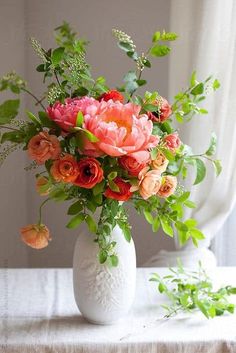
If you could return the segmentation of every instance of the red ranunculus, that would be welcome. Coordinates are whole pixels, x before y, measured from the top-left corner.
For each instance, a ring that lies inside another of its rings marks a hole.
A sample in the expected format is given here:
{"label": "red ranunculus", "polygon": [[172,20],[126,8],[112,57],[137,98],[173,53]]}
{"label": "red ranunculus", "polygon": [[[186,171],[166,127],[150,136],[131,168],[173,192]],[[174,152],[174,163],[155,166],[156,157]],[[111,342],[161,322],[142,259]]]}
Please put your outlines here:
{"label": "red ranunculus", "polygon": [[90,189],[94,187],[94,186],[102,181],[104,176],[103,175],[103,170],[101,167],[99,162],[94,158],[87,157],[82,159],[78,162],[78,170],[79,172],[77,177],[74,181],[73,183],[78,186],[84,188]]}
{"label": "red ranunculus", "polygon": [[178,149],[181,144],[181,141],[179,137],[177,132],[170,134],[165,136],[163,140],[164,140],[166,147],[173,152],[175,152],[177,148]]}
{"label": "red ranunculus", "polygon": [[119,191],[117,192],[110,189],[112,188],[108,187],[106,190],[104,194],[107,198],[116,199],[114,200],[123,201],[127,201],[132,195],[131,190],[130,192],[131,185],[128,183],[122,180],[122,179],[118,177],[113,180],[115,184],[119,187]]}
{"label": "red ranunculus", "polygon": [[158,108],[159,109],[155,112],[148,112],[148,115],[149,119],[155,122],[159,122],[161,123],[167,120],[171,114],[172,112],[171,106],[165,98],[161,97],[159,97],[153,104],[157,106]]}
{"label": "red ranunculus", "polygon": [[115,102],[115,101],[119,101],[119,102],[123,103],[124,99],[123,95],[119,92],[116,90],[111,90],[101,95],[98,100],[101,101],[101,100],[108,101],[111,99]]}
{"label": "red ranunculus", "polygon": [[119,163],[122,168],[128,171],[128,174],[132,176],[138,176],[139,172],[146,166],[148,161],[143,163],[139,163],[134,157],[126,155],[127,156],[121,156],[123,157],[119,158]]}

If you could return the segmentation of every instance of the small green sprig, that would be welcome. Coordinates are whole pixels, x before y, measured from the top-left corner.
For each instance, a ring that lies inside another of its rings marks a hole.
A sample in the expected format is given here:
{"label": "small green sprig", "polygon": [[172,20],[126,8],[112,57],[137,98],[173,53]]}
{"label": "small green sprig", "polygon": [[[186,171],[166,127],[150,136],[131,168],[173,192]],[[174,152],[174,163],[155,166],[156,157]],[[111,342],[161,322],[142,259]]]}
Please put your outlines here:
{"label": "small green sprig", "polygon": [[167,297],[170,301],[170,305],[161,305],[167,311],[166,318],[169,318],[181,312],[186,313],[191,313],[199,310],[207,319],[222,315],[227,312],[233,314],[235,309],[235,304],[229,302],[228,297],[233,294],[236,294],[236,287],[228,286],[222,287],[217,290],[213,290],[213,283],[200,263],[197,271],[192,271],[184,269],[180,261],[178,261],[178,268],[170,268],[170,273],[162,277],[158,273],[153,273],[150,281],[157,283],[157,288],[159,292]]}

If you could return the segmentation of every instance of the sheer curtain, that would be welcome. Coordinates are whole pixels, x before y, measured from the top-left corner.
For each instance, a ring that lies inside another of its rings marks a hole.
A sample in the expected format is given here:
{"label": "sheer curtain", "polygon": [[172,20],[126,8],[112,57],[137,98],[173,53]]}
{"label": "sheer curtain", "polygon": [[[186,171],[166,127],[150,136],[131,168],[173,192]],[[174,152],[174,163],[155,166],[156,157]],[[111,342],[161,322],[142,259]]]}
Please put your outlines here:
{"label": "sheer curtain", "polygon": [[185,265],[194,265],[199,259],[208,266],[216,265],[215,257],[209,248],[212,244],[212,239],[218,234],[213,247],[222,264],[228,253],[227,247],[229,248],[235,238],[235,231],[236,223],[233,219],[236,215],[236,209],[230,219],[226,221],[234,207],[236,198],[236,85],[236,0],[201,0],[195,1],[184,0],[178,1],[172,0],[171,11],[171,29],[180,35],[177,45],[173,45],[172,53],[170,59],[169,91],[171,97],[188,83],[188,79],[192,71],[196,69],[199,79],[203,79],[213,73],[221,81],[221,89],[207,100],[207,107],[209,111],[209,116],[197,117],[182,128],[181,135],[184,142],[191,145],[196,153],[206,151],[211,131],[215,131],[218,137],[218,147],[217,156],[222,160],[223,172],[216,180],[211,169],[204,183],[192,188],[192,198],[198,205],[197,210],[191,210],[188,215],[197,219],[200,226],[207,238],[199,244],[200,248],[195,250],[191,243],[179,250],[176,242],[176,252],[163,251],[150,260],[150,265],[174,265],[177,257],[181,257]]}

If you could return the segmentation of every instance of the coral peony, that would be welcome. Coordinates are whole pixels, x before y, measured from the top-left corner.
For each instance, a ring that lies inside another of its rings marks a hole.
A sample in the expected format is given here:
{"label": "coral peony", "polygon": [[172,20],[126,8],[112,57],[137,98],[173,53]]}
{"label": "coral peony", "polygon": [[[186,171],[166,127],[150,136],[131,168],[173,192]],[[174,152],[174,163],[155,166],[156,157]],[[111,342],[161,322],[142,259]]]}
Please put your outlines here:
{"label": "coral peony", "polygon": [[161,151],[158,151],[157,155],[155,159],[156,160],[153,160],[151,164],[152,168],[158,171],[159,171],[160,174],[164,172],[165,172],[169,162],[167,158],[165,156]]}
{"label": "coral peony", "polygon": [[174,152],[178,149],[181,144],[181,141],[179,137],[177,132],[170,134],[165,136],[163,140],[165,144],[166,147],[173,152]]}
{"label": "coral peony", "polygon": [[127,155],[119,158],[119,163],[122,168],[126,170],[130,176],[138,176],[139,172],[144,168],[149,160],[147,160],[147,162],[140,163],[134,158],[131,156]]}
{"label": "coral peony", "polygon": [[[115,157],[126,155],[130,155],[136,159],[138,163],[142,163],[149,158],[149,153],[148,149],[156,146],[159,141],[158,137],[152,135],[152,131],[153,125],[146,115],[139,116],[140,107],[131,103],[123,104],[119,102],[110,101],[107,102],[103,101],[95,116],[85,116],[84,127],[95,135],[99,141],[93,144],[94,148],[94,153],[102,152],[105,154]],[[84,153],[88,152],[91,156],[91,142],[88,141],[84,146]]]}
{"label": "coral peony", "polygon": [[31,138],[28,144],[28,154],[31,159],[35,160],[38,164],[42,164],[49,159],[56,159],[60,155],[61,151],[60,143],[56,136],[52,135],[49,135],[47,131],[43,131]]}
{"label": "coral peony", "polygon": [[56,122],[63,130],[68,131],[72,128],[76,126],[77,113],[81,111],[83,115],[94,115],[100,103],[93,98],[86,96],[82,98],[72,98],[74,99],[69,98],[65,99],[64,104],[60,102],[56,102],[53,106],[47,108],[47,112],[50,118]]}
{"label": "coral peony", "polygon": [[68,182],[66,183],[72,182],[76,179],[79,173],[78,164],[74,157],[69,154],[67,154],[55,161],[54,161],[50,171],[54,179],[58,182]]}
{"label": "coral peony", "polygon": [[[48,180],[47,178],[43,176],[39,176],[36,181],[36,190],[40,196],[46,196],[48,195],[50,191],[50,187],[48,186],[47,188]],[[44,187],[44,191],[41,190],[42,187]]]}
{"label": "coral peony", "polygon": [[109,101],[111,98],[115,103],[115,101],[119,101],[119,102],[123,103],[124,99],[123,95],[118,91],[116,90],[111,90],[103,94],[99,97],[99,101],[103,100],[105,101]]}
{"label": "coral peony", "polygon": [[86,188],[89,189],[93,188],[94,186],[102,181],[104,177],[103,173],[103,169],[101,167],[99,162],[94,158],[87,157],[82,159],[78,162],[78,168],[79,172],[77,177],[74,181],[74,184],[80,187]]}
{"label": "coral peony", "polygon": [[153,104],[157,106],[157,108],[158,108],[156,112],[149,112],[148,114],[149,118],[153,121],[162,123],[163,122],[167,120],[172,113],[171,105],[168,102],[165,98],[161,97],[159,97]]}
{"label": "coral peony", "polygon": [[41,224],[31,224],[24,227],[20,229],[21,237],[22,241],[29,246],[36,249],[41,249],[47,247],[48,243],[51,239],[50,234],[48,229],[45,225]]}
{"label": "coral peony", "polygon": [[157,195],[163,198],[166,198],[170,196],[175,192],[177,185],[177,178],[174,176],[166,175],[168,176],[164,176],[162,180],[162,184],[160,188],[157,193]]}
{"label": "coral peony", "polygon": [[109,187],[107,188],[104,194],[107,198],[116,199],[114,200],[123,201],[127,201],[132,195],[131,190],[130,192],[131,186],[131,185],[120,178],[118,177],[117,177],[112,181],[118,186],[119,190],[117,192],[110,189],[112,188]]}

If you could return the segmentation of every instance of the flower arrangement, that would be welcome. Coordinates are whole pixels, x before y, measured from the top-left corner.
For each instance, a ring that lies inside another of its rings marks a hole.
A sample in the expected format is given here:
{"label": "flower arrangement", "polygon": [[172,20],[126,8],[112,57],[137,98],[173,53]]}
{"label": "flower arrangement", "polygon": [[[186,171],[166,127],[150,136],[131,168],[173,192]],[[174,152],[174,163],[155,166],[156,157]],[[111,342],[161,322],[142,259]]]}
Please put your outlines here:
{"label": "flower arrangement", "polygon": [[[31,39],[33,48],[41,60],[36,70],[43,75],[44,83],[48,82],[46,92],[39,99],[32,93],[23,79],[13,72],[6,75],[0,80],[0,91],[9,90],[16,95],[27,93],[34,99],[39,112],[35,113],[27,111],[27,120],[16,120],[21,99],[9,99],[0,105],[0,128],[6,131],[1,136],[2,149],[0,156],[1,162],[12,152],[19,148],[25,150],[32,162],[26,169],[36,169],[36,190],[43,197],[47,196],[40,208],[40,215],[38,223],[21,228],[21,239],[32,248],[41,249],[47,246],[51,238],[48,228],[42,223],[41,216],[42,206],[49,200],[69,202],[68,215],[72,216],[66,228],[75,228],[85,221],[90,231],[96,234],[95,239],[98,246],[98,256],[100,263],[110,262],[113,266],[117,266],[116,244],[110,237],[112,229],[117,225],[121,228],[127,241],[131,241],[131,227],[128,221],[126,203],[132,203],[139,214],[143,214],[155,233],[161,227],[166,234],[173,237],[175,228],[178,235],[179,243],[183,244],[191,238],[195,246],[204,236],[193,219],[184,220],[184,207],[194,208],[195,204],[189,200],[190,192],[181,187],[181,179],[186,179],[189,165],[196,168],[195,185],[202,181],[206,173],[205,161],[213,162],[217,176],[221,170],[220,161],[213,159],[216,147],[216,135],[212,134],[209,149],[204,153],[195,156],[190,147],[182,142],[174,125],[175,120],[181,124],[190,120],[196,114],[206,114],[207,110],[200,105],[207,94],[216,90],[220,85],[217,79],[210,77],[200,83],[193,72],[189,87],[175,96],[172,105],[157,92],[145,92],[143,96],[137,94],[137,90],[148,83],[142,77],[144,69],[151,69],[151,58],[165,56],[171,51],[167,43],[177,39],[176,33],[156,32],[146,53],[138,54],[134,43],[130,36],[120,30],[113,30],[113,34],[121,48],[136,66],[123,77],[123,85],[114,89],[108,87],[104,77],[93,78],[86,57],[86,41],[78,38],[66,22],[54,30],[57,48],[46,50],[35,39]],[[100,219],[96,222],[93,215],[101,207]]]}

